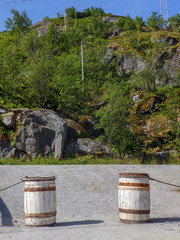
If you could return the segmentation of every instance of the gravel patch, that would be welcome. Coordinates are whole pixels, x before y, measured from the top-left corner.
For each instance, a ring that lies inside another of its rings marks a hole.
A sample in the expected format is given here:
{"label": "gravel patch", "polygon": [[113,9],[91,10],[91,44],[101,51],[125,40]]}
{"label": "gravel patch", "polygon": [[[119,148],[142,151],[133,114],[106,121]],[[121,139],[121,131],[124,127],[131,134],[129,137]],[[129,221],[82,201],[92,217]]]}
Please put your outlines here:
{"label": "gravel patch", "polygon": [[180,232],[180,193],[179,189],[152,181],[150,181],[151,211],[149,223],[141,224],[125,224],[120,222],[118,208],[118,188],[119,172],[132,172],[147,173],[153,178],[180,185],[180,166],[172,165],[83,165],[58,165],[12,166],[0,166],[0,189],[19,181],[26,176],[33,177],[42,176],[56,176],[57,210],[57,222],[56,226],[50,227],[26,227],[24,221],[24,185],[23,183],[7,190],[0,192],[0,239],[5,240],[9,239],[14,240],[28,240],[32,239],[43,240],[62,240],[70,239],[77,240],[117,240],[121,239],[126,240],[149,239],[164,240],[168,239],[179,240]]}

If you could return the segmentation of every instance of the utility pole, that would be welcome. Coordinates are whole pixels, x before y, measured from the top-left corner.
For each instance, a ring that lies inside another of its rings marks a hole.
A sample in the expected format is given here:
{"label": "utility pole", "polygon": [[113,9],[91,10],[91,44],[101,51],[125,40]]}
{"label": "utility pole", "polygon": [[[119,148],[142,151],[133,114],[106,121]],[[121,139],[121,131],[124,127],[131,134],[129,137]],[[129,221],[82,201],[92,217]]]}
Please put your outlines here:
{"label": "utility pole", "polygon": [[66,23],[66,12],[64,10],[64,19],[65,31],[65,35],[66,33],[67,26]]}
{"label": "utility pole", "polygon": [[82,92],[84,92],[84,66],[83,53],[83,41],[81,41],[81,57],[82,71]]}

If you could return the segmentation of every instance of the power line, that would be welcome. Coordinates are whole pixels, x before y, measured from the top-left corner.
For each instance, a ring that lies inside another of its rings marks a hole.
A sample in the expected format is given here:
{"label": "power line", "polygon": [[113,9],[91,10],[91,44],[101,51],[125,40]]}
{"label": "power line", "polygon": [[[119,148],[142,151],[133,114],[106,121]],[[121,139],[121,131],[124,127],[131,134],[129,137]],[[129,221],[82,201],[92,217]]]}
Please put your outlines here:
{"label": "power line", "polygon": [[2,2],[1,0],[0,4],[14,4],[24,2],[28,2],[33,0],[21,0],[19,1],[10,1],[12,2],[8,1],[7,1]]}

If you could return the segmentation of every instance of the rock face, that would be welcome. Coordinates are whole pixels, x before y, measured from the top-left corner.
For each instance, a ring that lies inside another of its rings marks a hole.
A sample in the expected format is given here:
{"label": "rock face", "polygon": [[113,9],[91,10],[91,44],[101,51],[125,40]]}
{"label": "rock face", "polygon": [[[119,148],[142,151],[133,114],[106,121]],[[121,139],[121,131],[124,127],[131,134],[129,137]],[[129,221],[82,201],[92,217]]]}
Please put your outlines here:
{"label": "rock face", "polygon": [[33,112],[28,115],[23,124],[16,138],[16,148],[21,151],[28,153],[32,157],[37,157],[39,154],[46,157],[54,153],[55,158],[61,159],[63,154],[64,144],[66,137],[67,126],[64,120],[59,117],[56,113],[50,110],[42,109]]}
{"label": "rock face", "polygon": [[115,57],[114,51],[110,48],[108,48],[104,57],[104,61],[105,63],[109,63],[112,62],[112,61]]}
{"label": "rock face", "polygon": [[89,138],[81,138],[79,139],[73,143],[66,146],[66,151],[69,153],[87,154],[104,155],[111,155],[113,154],[111,150],[106,146],[101,143],[102,142],[95,141]]}
{"label": "rock face", "polygon": [[132,71],[139,73],[140,72],[144,69],[146,65],[145,66],[145,62],[142,58],[138,58],[133,56],[129,54],[123,55],[125,54],[120,54],[118,58],[119,72],[120,74],[125,73],[130,73]]}
{"label": "rock face", "polygon": [[105,22],[115,23],[118,19],[120,17],[109,16],[105,16],[107,17],[103,17],[102,21]]}
{"label": "rock face", "polygon": [[9,141],[7,137],[2,135],[0,135],[0,158],[4,158],[8,153],[11,149],[11,146]]}
{"label": "rock face", "polygon": [[158,38],[153,41],[153,42],[157,42],[159,44],[165,44],[167,46],[172,46],[177,44],[178,42],[179,41],[175,38],[171,37],[168,37],[164,38]]}

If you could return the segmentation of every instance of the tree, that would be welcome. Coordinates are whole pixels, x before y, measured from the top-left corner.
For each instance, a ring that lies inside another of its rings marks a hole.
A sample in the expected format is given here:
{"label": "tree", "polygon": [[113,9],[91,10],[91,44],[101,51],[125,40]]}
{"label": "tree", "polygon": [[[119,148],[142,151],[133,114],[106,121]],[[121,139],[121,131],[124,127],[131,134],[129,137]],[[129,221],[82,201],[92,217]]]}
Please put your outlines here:
{"label": "tree", "polygon": [[45,42],[46,40],[48,50],[55,55],[56,54],[58,53],[60,48],[59,39],[60,34],[59,33],[55,25],[55,24],[52,23],[48,28],[48,30],[45,36]]}
{"label": "tree", "polygon": [[126,17],[122,17],[122,16],[118,18],[118,20],[116,22],[116,26],[121,29],[124,29],[126,31],[131,30],[135,30],[136,28],[135,22],[128,14]]}
{"label": "tree", "polygon": [[91,7],[91,16],[95,16],[94,15],[98,16],[102,16],[104,13],[104,11],[101,7],[99,8],[94,7],[96,8],[92,7]]}
{"label": "tree", "polygon": [[158,30],[162,29],[165,23],[165,21],[162,16],[163,15],[158,15],[158,12],[152,12],[152,14],[147,20],[148,27],[149,26],[154,30]]}
{"label": "tree", "polygon": [[121,29],[124,28],[125,22],[125,17],[121,17],[123,16],[119,17],[115,24],[116,24],[117,28]]}
{"label": "tree", "polygon": [[102,20],[100,16],[98,16],[94,15],[92,18],[92,25],[90,29],[90,33],[97,38],[99,37],[102,38],[107,38],[108,34],[109,34],[110,30],[113,25],[111,22],[103,21]]}
{"label": "tree", "polygon": [[135,25],[137,30],[141,31],[143,29],[141,28],[145,26],[145,21],[143,21],[142,17],[140,17],[136,16],[135,21]]}
{"label": "tree", "polygon": [[77,9],[76,11],[75,7],[71,6],[73,7],[68,8],[65,10],[66,14],[67,17],[72,18],[76,18],[77,16]]}
{"label": "tree", "polygon": [[83,10],[85,17],[87,17],[91,16],[91,10],[88,8]]}
{"label": "tree", "polygon": [[173,16],[170,18],[168,18],[168,22],[172,22],[178,24],[176,25],[180,25],[180,14],[177,13],[177,14]]}
{"label": "tree", "polygon": [[38,36],[38,32],[34,31],[32,31],[28,33],[21,39],[21,47],[29,61],[37,61],[43,47],[43,44],[42,37],[40,37]]}
{"label": "tree", "polygon": [[44,53],[42,57],[41,55],[36,62],[30,62],[26,69],[25,75],[24,77],[26,82],[27,100],[29,105],[35,107],[41,107],[45,108],[45,107],[49,108],[49,107],[53,108],[55,104],[54,101],[55,96],[50,85],[54,71],[55,71],[56,64],[53,59],[48,56],[48,55]]}
{"label": "tree", "polygon": [[96,115],[99,119],[99,124],[96,126],[100,129],[103,129],[105,133],[105,137],[106,141],[110,146],[115,148],[114,150],[121,154],[129,154],[136,153],[140,148],[139,139],[135,136],[131,130],[130,125],[131,123],[127,120],[130,113],[130,110],[133,104],[130,95],[131,85],[125,81],[122,80],[120,83],[104,83],[104,94],[101,100],[107,104],[98,110]]}
{"label": "tree", "polygon": [[82,92],[81,67],[81,60],[79,54],[78,54],[71,52],[71,53],[67,55],[66,53],[61,54],[58,59],[58,66],[57,66],[55,74],[51,83],[52,90],[56,92],[55,96],[55,100],[57,103],[57,108],[62,114],[67,115],[72,115],[70,116],[77,115],[83,108]]}
{"label": "tree", "polygon": [[180,14],[177,14],[175,15],[170,18],[169,17],[166,25],[166,26],[168,30],[173,30],[175,28],[179,29],[180,25]]}
{"label": "tree", "polygon": [[134,20],[128,15],[127,17],[126,15],[125,21],[124,30],[135,30],[136,28],[136,26]]}
{"label": "tree", "polygon": [[13,18],[8,18],[5,22],[5,28],[10,29],[16,31],[20,34],[21,34],[27,31],[32,24],[31,20],[28,17],[26,13],[26,11],[23,11],[21,15],[17,10],[13,9],[12,9],[9,11],[13,14]]}

